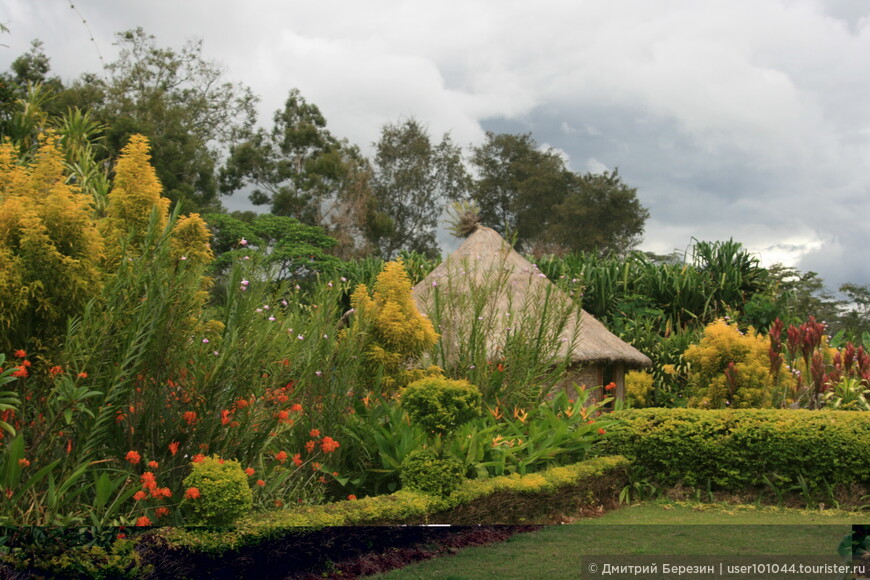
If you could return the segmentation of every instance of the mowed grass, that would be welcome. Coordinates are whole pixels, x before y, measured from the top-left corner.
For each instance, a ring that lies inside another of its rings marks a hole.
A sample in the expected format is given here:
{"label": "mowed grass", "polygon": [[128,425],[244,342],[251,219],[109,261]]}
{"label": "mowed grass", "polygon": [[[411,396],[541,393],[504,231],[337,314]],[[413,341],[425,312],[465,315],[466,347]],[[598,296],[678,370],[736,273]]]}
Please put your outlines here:
{"label": "mowed grass", "polygon": [[833,511],[784,509],[770,507],[717,505],[679,502],[675,503],[646,503],[615,510],[599,518],[577,520],[572,524],[551,526],[539,531],[515,535],[506,542],[464,549],[455,555],[422,562],[384,574],[367,577],[380,580],[439,579],[464,580],[495,577],[501,580],[540,578],[555,580],[579,577],[583,555],[833,555],[845,535],[850,534],[852,523],[867,523],[870,515]]}

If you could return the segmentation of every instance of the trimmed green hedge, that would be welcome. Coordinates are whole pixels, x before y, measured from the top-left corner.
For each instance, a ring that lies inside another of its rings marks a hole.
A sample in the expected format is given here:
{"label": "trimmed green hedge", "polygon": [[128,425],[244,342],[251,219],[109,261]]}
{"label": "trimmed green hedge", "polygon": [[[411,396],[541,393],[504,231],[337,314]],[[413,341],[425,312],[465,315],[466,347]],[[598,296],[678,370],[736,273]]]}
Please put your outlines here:
{"label": "trimmed green hedge", "polygon": [[809,486],[833,485],[870,482],[870,461],[866,458],[870,445],[870,413],[844,411],[771,410],[642,409],[622,411],[612,414],[622,422],[610,429],[605,445],[608,452],[621,454],[631,460],[633,468],[661,484],[668,485],[682,483],[692,487],[703,487],[709,484],[716,489],[731,490],[763,485],[765,476],[772,481],[787,484],[799,481],[800,475]]}
{"label": "trimmed green hedge", "polygon": [[532,523],[557,512],[613,502],[627,481],[629,463],[624,457],[599,457],[568,466],[555,467],[541,472],[522,476],[517,474],[476,480],[465,480],[459,488],[447,497],[436,497],[419,492],[403,490],[390,494],[323,505],[290,508],[242,518],[233,528],[169,528],[158,530],[160,549],[187,550],[219,554],[296,534],[304,534],[328,526],[355,526],[441,523],[462,524],[509,524]]}

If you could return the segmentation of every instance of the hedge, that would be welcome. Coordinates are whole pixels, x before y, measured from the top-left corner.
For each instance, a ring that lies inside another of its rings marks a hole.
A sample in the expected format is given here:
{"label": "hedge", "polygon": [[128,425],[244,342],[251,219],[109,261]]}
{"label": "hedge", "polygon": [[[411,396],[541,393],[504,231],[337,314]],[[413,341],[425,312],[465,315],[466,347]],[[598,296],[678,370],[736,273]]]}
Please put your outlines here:
{"label": "hedge", "polygon": [[736,490],[765,484],[765,478],[780,485],[802,481],[811,487],[870,482],[870,462],[866,459],[870,445],[870,413],[845,411],[770,410],[641,409],[616,412],[612,415],[622,421],[610,428],[605,446],[608,452],[621,454],[630,459],[634,469],[661,484],[670,486],[680,483],[693,487],[709,486],[722,490]]}

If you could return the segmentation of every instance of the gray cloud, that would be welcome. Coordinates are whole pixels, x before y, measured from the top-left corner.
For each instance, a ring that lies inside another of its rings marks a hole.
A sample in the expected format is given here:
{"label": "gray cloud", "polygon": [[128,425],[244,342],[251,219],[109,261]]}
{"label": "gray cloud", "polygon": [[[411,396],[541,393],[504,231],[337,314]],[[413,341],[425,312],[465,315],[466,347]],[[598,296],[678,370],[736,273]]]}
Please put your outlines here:
{"label": "gray cloud", "polygon": [[310,2],[202,0],[134,2],[130,0],[77,0],[76,5],[91,27],[94,42],[63,0],[7,0],[0,18],[12,31],[2,39],[10,48],[0,50],[0,66],[5,67],[37,37],[43,40],[56,72],[68,80],[85,71],[99,71],[98,50],[106,61],[114,59],[113,33],[141,25],[163,45],[179,46],[189,37],[203,38],[206,55],[226,64],[229,78],[248,84],[261,98],[262,121],[267,123],[293,86],[323,109],[333,132],[369,150],[383,124],[411,114],[427,124],[435,137],[448,130],[460,145],[479,143],[485,130],[525,132],[565,153],[575,171],[616,167],[652,212],[643,248],[660,251],[685,248],[691,239],[738,239],[769,263],[776,260],[819,272],[832,288],[846,281],[870,284],[869,232],[864,223],[870,197],[870,112],[866,54],[870,54],[870,7],[865,0],[710,0],[657,0],[504,2],[492,0],[470,0],[461,4],[390,0]]}

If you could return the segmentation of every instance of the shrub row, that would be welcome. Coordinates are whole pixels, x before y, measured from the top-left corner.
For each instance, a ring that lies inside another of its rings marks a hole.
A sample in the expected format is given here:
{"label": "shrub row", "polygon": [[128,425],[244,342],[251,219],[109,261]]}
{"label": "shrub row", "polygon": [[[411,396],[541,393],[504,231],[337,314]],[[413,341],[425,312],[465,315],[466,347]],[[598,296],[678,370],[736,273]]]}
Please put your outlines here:
{"label": "shrub row", "polygon": [[870,412],[786,410],[742,410],[644,409],[615,412],[614,417],[622,421],[621,425],[612,427],[605,444],[607,452],[621,454],[631,460],[633,469],[660,484],[671,486],[680,483],[693,487],[710,486],[716,489],[731,490],[764,485],[765,479],[778,485],[801,482],[813,487],[870,482],[870,463],[866,458],[870,443]]}

